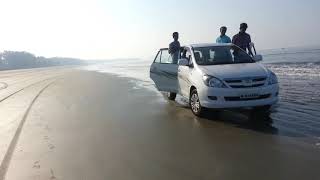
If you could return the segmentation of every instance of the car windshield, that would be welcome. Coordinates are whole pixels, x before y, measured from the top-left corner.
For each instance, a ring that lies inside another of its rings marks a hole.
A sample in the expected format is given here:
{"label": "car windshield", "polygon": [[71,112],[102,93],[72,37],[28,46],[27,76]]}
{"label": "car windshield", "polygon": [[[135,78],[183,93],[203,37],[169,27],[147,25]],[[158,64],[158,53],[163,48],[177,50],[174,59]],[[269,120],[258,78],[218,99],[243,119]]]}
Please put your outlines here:
{"label": "car windshield", "polygon": [[194,56],[197,64],[200,65],[212,65],[228,64],[249,63],[254,63],[255,61],[244,51],[238,47],[236,46],[214,46],[210,47],[198,47],[194,48]]}

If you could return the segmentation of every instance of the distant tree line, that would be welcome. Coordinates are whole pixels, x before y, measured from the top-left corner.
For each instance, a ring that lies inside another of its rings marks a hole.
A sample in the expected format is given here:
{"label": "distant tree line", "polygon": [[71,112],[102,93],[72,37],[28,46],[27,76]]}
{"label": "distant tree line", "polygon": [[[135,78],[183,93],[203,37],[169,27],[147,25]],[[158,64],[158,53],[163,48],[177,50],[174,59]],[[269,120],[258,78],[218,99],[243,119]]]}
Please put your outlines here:
{"label": "distant tree line", "polygon": [[85,61],[79,59],[71,58],[56,57],[52,58],[47,58],[40,56],[35,56],[35,55],[28,52],[8,51],[3,51],[5,52],[0,52],[0,70],[22,69],[26,68],[30,68],[47,67],[51,66],[72,65],[80,65],[85,64]]}

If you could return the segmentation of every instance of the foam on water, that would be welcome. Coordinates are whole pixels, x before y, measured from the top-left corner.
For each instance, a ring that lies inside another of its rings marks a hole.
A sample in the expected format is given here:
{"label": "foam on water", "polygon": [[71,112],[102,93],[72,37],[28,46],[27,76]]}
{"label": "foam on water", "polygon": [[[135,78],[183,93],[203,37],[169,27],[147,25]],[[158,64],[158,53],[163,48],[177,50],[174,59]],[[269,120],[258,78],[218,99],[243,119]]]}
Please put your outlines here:
{"label": "foam on water", "polygon": [[280,97],[281,99],[277,106],[276,110],[272,115],[275,125],[281,129],[286,128],[305,135],[315,137],[320,137],[320,111],[319,113],[320,105],[320,48],[293,48],[291,49],[285,49],[266,51],[264,56],[265,60],[264,62],[267,67],[278,75],[280,87]]}
{"label": "foam on water", "polygon": [[95,71],[103,73],[109,73],[117,75],[121,77],[127,77],[132,78],[136,80],[135,83],[136,84],[135,88],[146,88],[152,90],[156,90],[153,81],[150,79],[149,74],[149,68],[152,62],[140,60],[112,60],[100,64],[96,64],[85,67],[85,69],[91,71]]}

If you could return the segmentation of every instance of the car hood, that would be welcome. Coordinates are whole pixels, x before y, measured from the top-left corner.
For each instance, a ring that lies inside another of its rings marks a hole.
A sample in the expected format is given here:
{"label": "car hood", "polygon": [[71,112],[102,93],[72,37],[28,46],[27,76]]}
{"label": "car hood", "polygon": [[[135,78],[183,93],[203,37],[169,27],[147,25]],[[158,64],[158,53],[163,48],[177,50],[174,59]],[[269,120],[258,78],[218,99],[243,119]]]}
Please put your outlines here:
{"label": "car hood", "polygon": [[268,75],[268,69],[261,64],[259,63],[244,63],[242,64],[233,64],[217,65],[203,66],[199,66],[199,67],[202,71],[204,74],[216,77],[220,79],[238,78],[253,77],[261,77],[259,76],[267,77]]}

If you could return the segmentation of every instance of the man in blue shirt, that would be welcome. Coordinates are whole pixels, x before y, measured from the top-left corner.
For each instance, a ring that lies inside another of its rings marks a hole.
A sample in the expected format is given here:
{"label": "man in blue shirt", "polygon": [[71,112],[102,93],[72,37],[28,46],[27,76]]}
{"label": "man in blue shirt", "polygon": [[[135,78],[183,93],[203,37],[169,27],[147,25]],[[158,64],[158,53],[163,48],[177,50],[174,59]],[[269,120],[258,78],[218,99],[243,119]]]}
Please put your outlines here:
{"label": "man in blue shirt", "polygon": [[223,26],[220,28],[221,35],[216,39],[216,43],[231,43],[231,39],[226,35],[225,35],[227,31],[227,27]]}

